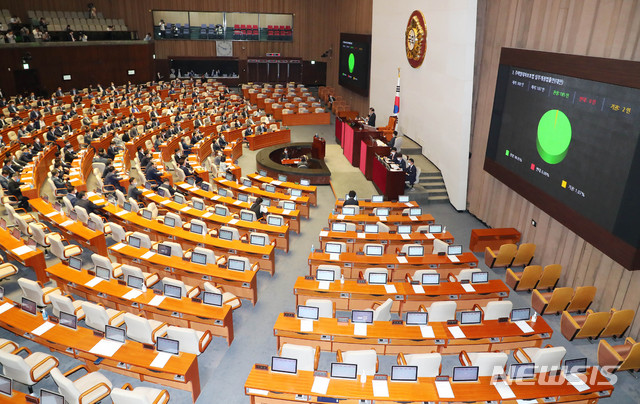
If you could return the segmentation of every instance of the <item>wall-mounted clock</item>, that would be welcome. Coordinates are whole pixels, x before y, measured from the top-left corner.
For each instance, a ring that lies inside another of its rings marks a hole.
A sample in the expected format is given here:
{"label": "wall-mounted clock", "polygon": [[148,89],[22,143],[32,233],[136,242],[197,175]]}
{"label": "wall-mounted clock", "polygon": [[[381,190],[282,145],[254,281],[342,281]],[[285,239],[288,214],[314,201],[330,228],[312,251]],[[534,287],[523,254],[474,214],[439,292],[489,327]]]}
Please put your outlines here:
{"label": "wall-mounted clock", "polygon": [[216,55],[219,57],[229,57],[233,56],[233,42],[231,41],[216,41]]}
{"label": "wall-mounted clock", "polygon": [[407,59],[410,65],[414,68],[420,67],[424,60],[427,44],[427,30],[423,14],[419,10],[415,10],[411,15],[407,24],[405,35],[405,47]]}

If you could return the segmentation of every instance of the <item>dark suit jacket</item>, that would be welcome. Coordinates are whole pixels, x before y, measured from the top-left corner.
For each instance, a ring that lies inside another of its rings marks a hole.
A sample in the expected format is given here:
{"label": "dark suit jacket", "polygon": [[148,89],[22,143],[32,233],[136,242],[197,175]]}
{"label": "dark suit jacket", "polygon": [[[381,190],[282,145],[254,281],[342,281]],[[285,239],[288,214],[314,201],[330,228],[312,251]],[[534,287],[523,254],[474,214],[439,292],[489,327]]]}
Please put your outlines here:
{"label": "dark suit jacket", "polygon": [[417,169],[416,169],[415,165],[410,165],[412,166],[408,166],[405,171],[406,173],[406,180],[413,184],[416,180]]}
{"label": "dark suit jacket", "polygon": [[10,179],[8,183],[7,190],[7,194],[15,197],[18,198],[22,197],[22,193],[20,189],[21,182]]}
{"label": "dark suit jacket", "polygon": [[351,198],[349,198],[344,201],[343,206],[348,206],[350,205],[359,206],[359,202],[355,199]]}
{"label": "dark suit jacket", "polygon": [[373,113],[369,115],[367,123],[370,126],[375,126],[376,116],[376,115],[377,114]]}
{"label": "dark suit jacket", "polygon": [[82,207],[86,210],[88,214],[95,213],[98,211],[99,207],[88,199],[78,199],[75,204],[74,206],[78,206]]}

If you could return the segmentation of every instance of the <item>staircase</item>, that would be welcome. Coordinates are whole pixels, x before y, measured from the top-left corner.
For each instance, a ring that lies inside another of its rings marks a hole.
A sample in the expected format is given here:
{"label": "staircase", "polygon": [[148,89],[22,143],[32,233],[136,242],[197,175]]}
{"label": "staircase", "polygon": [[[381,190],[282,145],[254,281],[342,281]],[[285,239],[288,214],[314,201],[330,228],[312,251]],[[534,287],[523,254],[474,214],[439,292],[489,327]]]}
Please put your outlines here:
{"label": "staircase", "polygon": [[407,190],[406,194],[410,195],[411,200],[414,200],[420,203],[448,203],[449,201],[447,190],[440,171],[435,165],[422,155],[422,147],[405,135],[402,139],[402,143],[400,152],[405,156],[413,158],[415,165],[421,169],[421,173],[419,178],[419,182],[415,185],[413,190]]}

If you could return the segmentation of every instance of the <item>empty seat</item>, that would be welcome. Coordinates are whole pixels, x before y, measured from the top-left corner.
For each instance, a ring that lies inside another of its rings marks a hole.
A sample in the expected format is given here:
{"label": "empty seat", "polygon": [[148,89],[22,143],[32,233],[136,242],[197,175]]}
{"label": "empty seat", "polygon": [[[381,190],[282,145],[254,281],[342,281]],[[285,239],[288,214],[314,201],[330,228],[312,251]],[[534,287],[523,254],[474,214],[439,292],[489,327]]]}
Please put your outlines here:
{"label": "empty seat", "polygon": [[505,369],[508,358],[507,354],[503,352],[472,352],[468,353],[464,350],[459,353],[459,359],[462,366],[478,366],[478,376],[482,377],[487,376],[492,376],[495,374],[504,374]]}
{"label": "empty seat", "polygon": [[435,377],[441,374],[441,355],[438,353],[410,354],[399,353],[397,357],[397,364],[403,366],[417,366],[418,370],[417,375],[419,377]]}
{"label": "empty seat", "polygon": [[390,321],[390,311],[393,303],[393,299],[389,298],[383,303],[375,302],[373,303],[371,309],[367,309],[370,311],[373,311],[373,321]]}
{"label": "empty seat", "polygon": [[600,334],[604,329],[610,317],[610,312],[593,312],[592,310],[588,310],[586,314],[573,316],[565,310],[562,314],[561,325],[561,331],[563,335],[567,340],[572,341],[575,339],[587,338],[591,340],[599,337]]}
{"label": "empty seat", "polygon": [[427,309],[429,322],[444,322],[455,319],[456,313],[457,305],[455,301],[439,301],[431,304]]}
{"label": "empty seat", "polygon": [[85,326],[104,332],[106,324],[107,325],[118,327],[124,323],[124,316],[125,312],[112,309],[106,309],[100,304],[83,301],[82,304],[82,308],[85,314]]}
{"label": "empty seat", "polygon": [[283,343],[280,349],[279,355],[283,357],[292,358],[297,360],[297,370],[312,371],[317,370],[320,354],[320,350],[319,346],[314,347],[291,344],[292,343]]}
{"label": "empty seat", "polygon": [[157,337],[166,335],[168,325],[166,323],[155,320],[150,320],[140,316],[130,313],[124,313],[124,319],[126,326],[127,337],[138,342],[150,344],[155,344]]}
{"label": "empty seat", "polygon": [[544,290],[545,289],[554,289],[558,282],[561,275],[562,267],[560,264],[551,264],[545,266],[536,287],[538,289]]}
{"label": "empty seat", "polygon": [[542,274],[542,267],[539,265],[530,265],[525,267],[522,272],[514,272],[511,268],[507,268],[505,283],[515,291],[527,290],[531,291],[535,288]]}
{"label": "empty seat", "polygon": [[479,309],[482,313],[482,320],[496,320],[500,318],[507,318],[509,317],[513,307],[513,303],[507,299],[502,301],[492,301],[488,302],[486,306],[482,308],[478,305],[474,305],[474,309]]}
{"label": "empty seat", "polygon": [[350,351],[342,351],[338,349],[336,353],[337,359],[338,362],[355,364],[357,365],[357,375],[363,375],[372,376],[378,372],[378,360],[376,351],[373,349]]}
{"label": "empty seat", "polygon": [[633,338],[627,337],[624,344],[611,346],[610,343],[605,340],[600,340],[597,352],[598,364],[602,369],[610,373],[614,373],[618,371],[640,371],[640,343],[637,343]]}
{"label": "empty seat", "polygon": [[121,388],[112,388],[110,396],[114,404],[165,404],[169,402],[170,396],[166,389],[159,389],[147,387],[138,387],[134,388],[128,383]]}
{"label": "empty seat", "polygon": [[[0,350],[0,362],[2,366],[3,375],[12,379],[17,382],[27,385],[30,392],[33,392],[32,386],[49,374],[51,370],[57,367],[59,362],[54,356],[41,352],[36,352],[32,353],[27,347],[21,347],[13,353],[8,353]],[[18,355],[22,351],[26,351],[29,355],[25,358]]]}
{"label": "empty seat", "polygon": [[579,286],[576,290],[569,304],[565,310],[569,312],[585,312],[589,308],[592,303],[596,293],[597,289],[595,286]]}
{"label": "empty seat", "polygon": [[491,268],[506,267],[510,266],[514,259],[516,255],[518,248],[515,244],[503,244],[497,252],[497,253],[492,250],[488,247],[486,247],[485,252],[485,264]]}
{"label": "empty seat", "polygon": [[605,328],[600,335],[600,337],[608,337],[621,338],[623,335],[630,327],[635,315],[634,311],[630,309],[622,310],[610,309],[611,315],[609,320]]}
{"label": "empty seat", "polygon": [[53,315],[60,317],[60,312],[65,312],[76,316],[78,320],[82,320],[84,317],[84,313],[82,309],[82,302],[74,300],[71,296],[67,295],[55,294],[49,294],[53,309]]}
{"label": "empty seat", "polygon": [[569,304],[574,293],[573,289],[569,287],[555,288],[552,292],[541,292],[538,290],[533,290],[532,297],[532,306],[535,311],[541,314],[558,314],[565,310]]}
{"label": "empty seat", "polygon": [[330,300],[326,299],[307,299],[305,303],[306,306],[311,306],[319,308],[319,317],[332,318],[335,316],[335,303]]}
{"label": "empty seat", "polygon": [[516,267],[521,266],[528,266],[531,262],[535,253],[536,245],[531,243],[524,243],[519,246],[516,254],[510,266]]}
{"label": "empty seat", "polygon": [[179,351],[198,355],[204,352],[212,340],[212,336],[210,331],[200,331],[188,328],[173,326],[169,326],[166,331],[167,337],[179,341]]}
{"label": "empty seat", "polygon": [[[89,372],[88,368],[84,365],[80,365],[63,374],[60,370],[56,368],[51,370],[51,375],[54,381],[57,385],[60,393],[64,396],[65,403],[73,404],[96,403],[109,396],[112,386],[111,382],[101,372]],[[86,370],[87,374],[72,382],[68,376],[82,369]]]}
{"label": "empty seat", "polygon": [[47,305],[51,303],[50,299],[50,295],[55,294],[61,294],[60,288],[56,287],[44,287],[39,281],[35,281],[25,278],[19,278],[18,281],[19,286],[22,291],[23,296],[35,302],[38,306],[42,307]]}
{"label": "empty seat", "polygon": [[517,348],[513,353],[514,359],[519,363],[534,363],[536,369],[536,373],[545,372],[560,368],[561,363],[566,353],[566,348],[562,346],[555,347],[548,345],[543,348]]}

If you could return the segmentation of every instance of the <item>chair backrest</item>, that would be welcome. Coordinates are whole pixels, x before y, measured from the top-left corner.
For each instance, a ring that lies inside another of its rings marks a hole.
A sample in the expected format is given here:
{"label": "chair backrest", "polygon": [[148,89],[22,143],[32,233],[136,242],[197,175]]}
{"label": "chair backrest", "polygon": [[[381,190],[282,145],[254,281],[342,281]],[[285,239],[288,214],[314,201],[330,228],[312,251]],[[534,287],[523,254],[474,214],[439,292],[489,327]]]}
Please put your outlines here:
{"label": "chair backrest", "polygon": [[143,272],[140,268],[131,265],[125,264],[123,264],[120,268],[122,271],[123,277],[126,281],[127,280],[129,275],[144,279],[145,279]]}
{"label": "chair backrest", "polygon": [[118,206],[123,206],[126,199],[124,194],[122,191],[118,190],[115,191],[117,203]]}
{"label": "chair backrest", "polygon": [[203,229],[201,234],[206,234],[208,233],[208,229],[205,222],[201,220],[197,219],[193,219],[190,221],[191,225],[196,224],[196,225],[200,225],[202,228]]}
{"label": "chair backrest", "polygon": [[109,322],[109,317],[104,307],[94,303],[90,302],[83,301],[81,304],[83,310],[85,314],[85,325],[89,327],[100,331],[104,331],[106,326]]}
{"label": "chair backrest", "polygon": [[393,299],[389,298],[374,310],[373,317],[373,321],[390,321],[391,317],[390,312],[393,302]]}
{"label": "chair backrest", "polygon": [[368,282],[370,273],[371,274],[385,274],[387,275],[387,279],[389,282],[389,274],[388,269],[384,268],[366,268],[364,274],[364,280]]}
{"label": "chair backrest", "polygon": [[129,237],[136,237],[141,240],[140,241],[140,248],[150,249],[152,245],[149,235],[137,231],[132,233]]}
{"label": "chair backrest", "polygon": [[558,313],[564,311],[570,303],[571,300],[574,294],[573,288],[569,287],[564,287],[560,288],[555,288],[548,302],[543,314],[547,314]]}
{"label": "chair backrest", "polygon": [[123,227],[113,222],[108,222],[109,226],[111,230],[111,237],[117,242],[121,242],[125,241],[126,237],[126,233]]}
{"label": "chair backrest", "polygon": [[411,279],[414,281],[421,282],[423,274],[431,274],[438,273],[438,271],[434,269],[420,269],[422,270],[417,270],[411,275]]}
{"label": "chair backrest", "polygon": [[515,290],[528,290],[533,289],[536,285],[542,274],[542,267],[539,265],[527,265],[524,269],[521,275],[520,280],[516,286]]}
{"label": "chair backrest", "polygon": [[138,212],[140,208],[137,202],[134,198],[130,197],[129,199],[128,197],[128,202],[131,204],[131,208],[132,212]]}
{"label": "chair backrest", "polygon": [[483,316],[483,320],[496,320],[500,318],[507,318],[509,317],[513,307],[513,303],[507,299],[502,301],[489,301],[483,309],[484,313]]}
{"label": "chair backrest", "polygon": [[182,257],[183,253],[182,246],[178,243],[170,241],[162,241],[161,245],[162,244],[167,246],[170,247],[172,257],[173,256]]}
{"label": "chair backrest", "polygon": [[170,285],[175,286],[181,288],[181,296],[184,297],[188,296],[187,289],[185,284],[183,281],[171,278],[166,277],[162,279],[162,284],[165,285]]}
{"label": "chair backrest", "polygon": [[459,283],[460,282],[464,281],[468,281],[470,282],[472,278],[472,274],[476,272],[481,272],[481,268],[464,268],[466,269],[462,269],[456,277]]}
{"label": "chair backrest", "polygon": [[235,240],[239,240],[240,238],[239,230],[237,228],[228,226],[221,226],[218,234],[220,234],[220,231],[224,230],[230,232],[232,235],[232,239]]}
{"label": "chair backrest", "polygon": [[74,208],[69,199],[65,196],[62,199],[65,209],[67,213],[71,212]]}
{"label": "chair backrest", "polygon": [[206,256],[206,260],[207,264],[215,264],[217,259],[214,252],[212,250],[202,247],[195,247],[192,252],[203,254]]}
{"label": "chair backrest", "polygon": [[0,362],[3,368],[3,374],[8,377],[18,382],[29,385],[33,385],[35,381],[31,379],[30,374],[31,368],[21,356],[0,351]]}
{"label": "chair backrest", "polygon": [[334,274],[334,280],[339,280],[341,276],[342,272],[341,266],[335,265],[321,264],[320,266],[319,264],[317,269],[327,270],[328,271],[332,271]]}
{"label": "chair backrest", "polygon": [[443,322],[449,320],[455,319],[457,305],[455,301],[439,301],[431,304],[427,309],[429,322]]}
{"label": "chair backrest", "polygon": [[365,350],[351,351],[346,351],[342,352],[342,363],[351,363],[357,365],[357,374],[360,375],[364,374],[370,376],[374,375],[377,370],[377,352],[373,349],[369,349]]}
{"label": "chair backrest", "polygon": [[75,206],[74,209],[77,215],[78,220],[85,224],[89,221],[89,216],[86,209],[80,206]]}
{"label": "chair backrest", "polygon": [[97,231],[104,232],[104,223],[101,218],[97,214],[93,213],[90,213],[89,216],[90,220],[94,223],[96,227],[95,227]]}
{"label": "chair backrest", "polygon": [[174,219],[174,222],[175,226],[173,227],[182,227],[183,223],[181,216],[172,212],[168,212],[165,214],[165,218],[170,218]]}
{"label": "chair backrest", "polygon": [[[390,232],[390,228],[387,224],[378,221],[376,224],[378,228],[378,232],[381,233],[388,233]],[[355,227],[355,224],[354,225]]]}
{"label": "chair backrest", "polygon": [[47,247],[50,243],[45,240],[45,234],[41,227],[34,223],[29,223],[28,227],[31,232],[33,238],[36,242],[39,245]]}
{"label": "chair backrest", "polygon": [[566,354],[566,348],[562,346],[555,347],[541,348],[531,356],[531,360],[535,365],[537,373],[559,368],[561,363],[563,359]]}
{"label": "chair backrest", "polygon": [[225,206],[221,204],[216,204],[215,207],[216,210],[220,210],[221,209],[225,211],[224,217],[225,216],[229,216],[230,213],[228,207]]}
{"label": "chair backrest", "polygon": [[479,366],[479,375],[480,377],[503,373],[509,356],[503,352],[480,352],[478,353],[469,353],[468,355],[471,362],[471,366]]}
{"label": "chair backrest", "polygon": [[636,370],[640,369],[640,343],[634,343],[631,347],[623,361],[618,368],[619,371],[630,370]]}
{"label": "chair backrest", "polygon": [[127,337],[133,340],[143,343],[153,344],[154,343],[152,335],[153,331],[151,325],[147,319],[136,315],[131,313],[124,313],[124,320],[126,325]]}
{"label": "chair backrest", "polygon": [[611,316],[611,312],[593,312],[588,314],[584,322],[577,333],[574,338],[595,338],[599,336],[606,326]]}
{"label": "chair backrest", "polygon": [[513,261],[518,249],[517,245],[513,244],[504,244],[500,246],[497,255],[496,253],[496,258],[493,264],[493,267],[503,267],[511,265],[512,261]]}
{"label": "chair backrest", "polygon": [[29,233],[29,226],[25,220],[20,216],[18,215],[14,215],[13,218],[15,223],[17,224],[18,228],[23,235],[28,235]]}
{"label": "chair backrest", "polygon": [[280,356],[290,358],[297,359],[297,369],[307,371],[315,371],[315,359],[316,351],[313,347],[293,344],[289,343],[283,343],[280,350]]}
{"label": "chair backrest", "polygon": [[613,311],[609,320],[605,328],[600,335],[600,337],[621,337],[630,326],[632,322],[635,315],[635,311],[630,309],[626,309],[628,310]]}
{"label": "chair backrest", "polygon": [[190,328],[179,327],[175,326],[169,326],[167,329],[167,337],[171,339],[179,340],[179,348],[181,352],[192,353],[190,354],[198,355],[201,353],[200,349],[198,333],[194,330]]}
{"label": "chair backrest", "polygon": [[593,301],[597,290],[596,286],[579,286],[576,290],[573,296],[569,305],[565,310],[569,312],[577,312],[575,311],[583,312],[587,310]]}
{"label": "chair backrest", "polygon": [[59,317],[61,311],[65,312],[69,314],[74,314],[75,308],[71,299],[67,296],[61,295],[62,294],[50,293],[49,296],[53,309],[53,314]]}
{"label": "chair backrest", "polygon": [[42,288],[40,286],[37,282],[23,277],[18,279],[18,283],[21,289],[24,296],[25,297],[36,302],[37,305],[41,306],[45,306]]}
{"label": "chair backrest", "polygon": [[335,304],[331,300],[325,299],[307,299],[304,305],[316,307],[319,309],[319,317],[333,318],[335,313]]}
{"label": "chair backrest", "polygon": [[561,275],[562,267],[560,264],[550,264],[545,266],[541,276],[536,287],[538,289],[554,289]]}
{"label": "chair backrest", "polygon": [[440,374],[441,362],[441,355],[438,353],[427,353],[425,354],[412,354],[404,355],[406,365],[411,366],[418,366],[418,377],[435,377]]}
{"label": "chair backrest", "polygon": [[72,381],[62,374],[62,372],[57,368],[53,368],[50,373],[54,381],[58,387],[59,391],[64,397],[66,403],[78,403],[81,392],[77,388]]}
{"label": "chair backrest", "polygon": [[[152,403],[144,392],[133,390],[129,390],[118,388],[112,388],[110,396],[114,404],[152,404]],[[145,391],[149,391],[148,387]]]}
{"label": "chair backrest", "polygon": [[533,258],[536,249],[536,245],[531,243],[524,243],[519,246],[516,254],[511,266],[526,266],[530,264]]}

